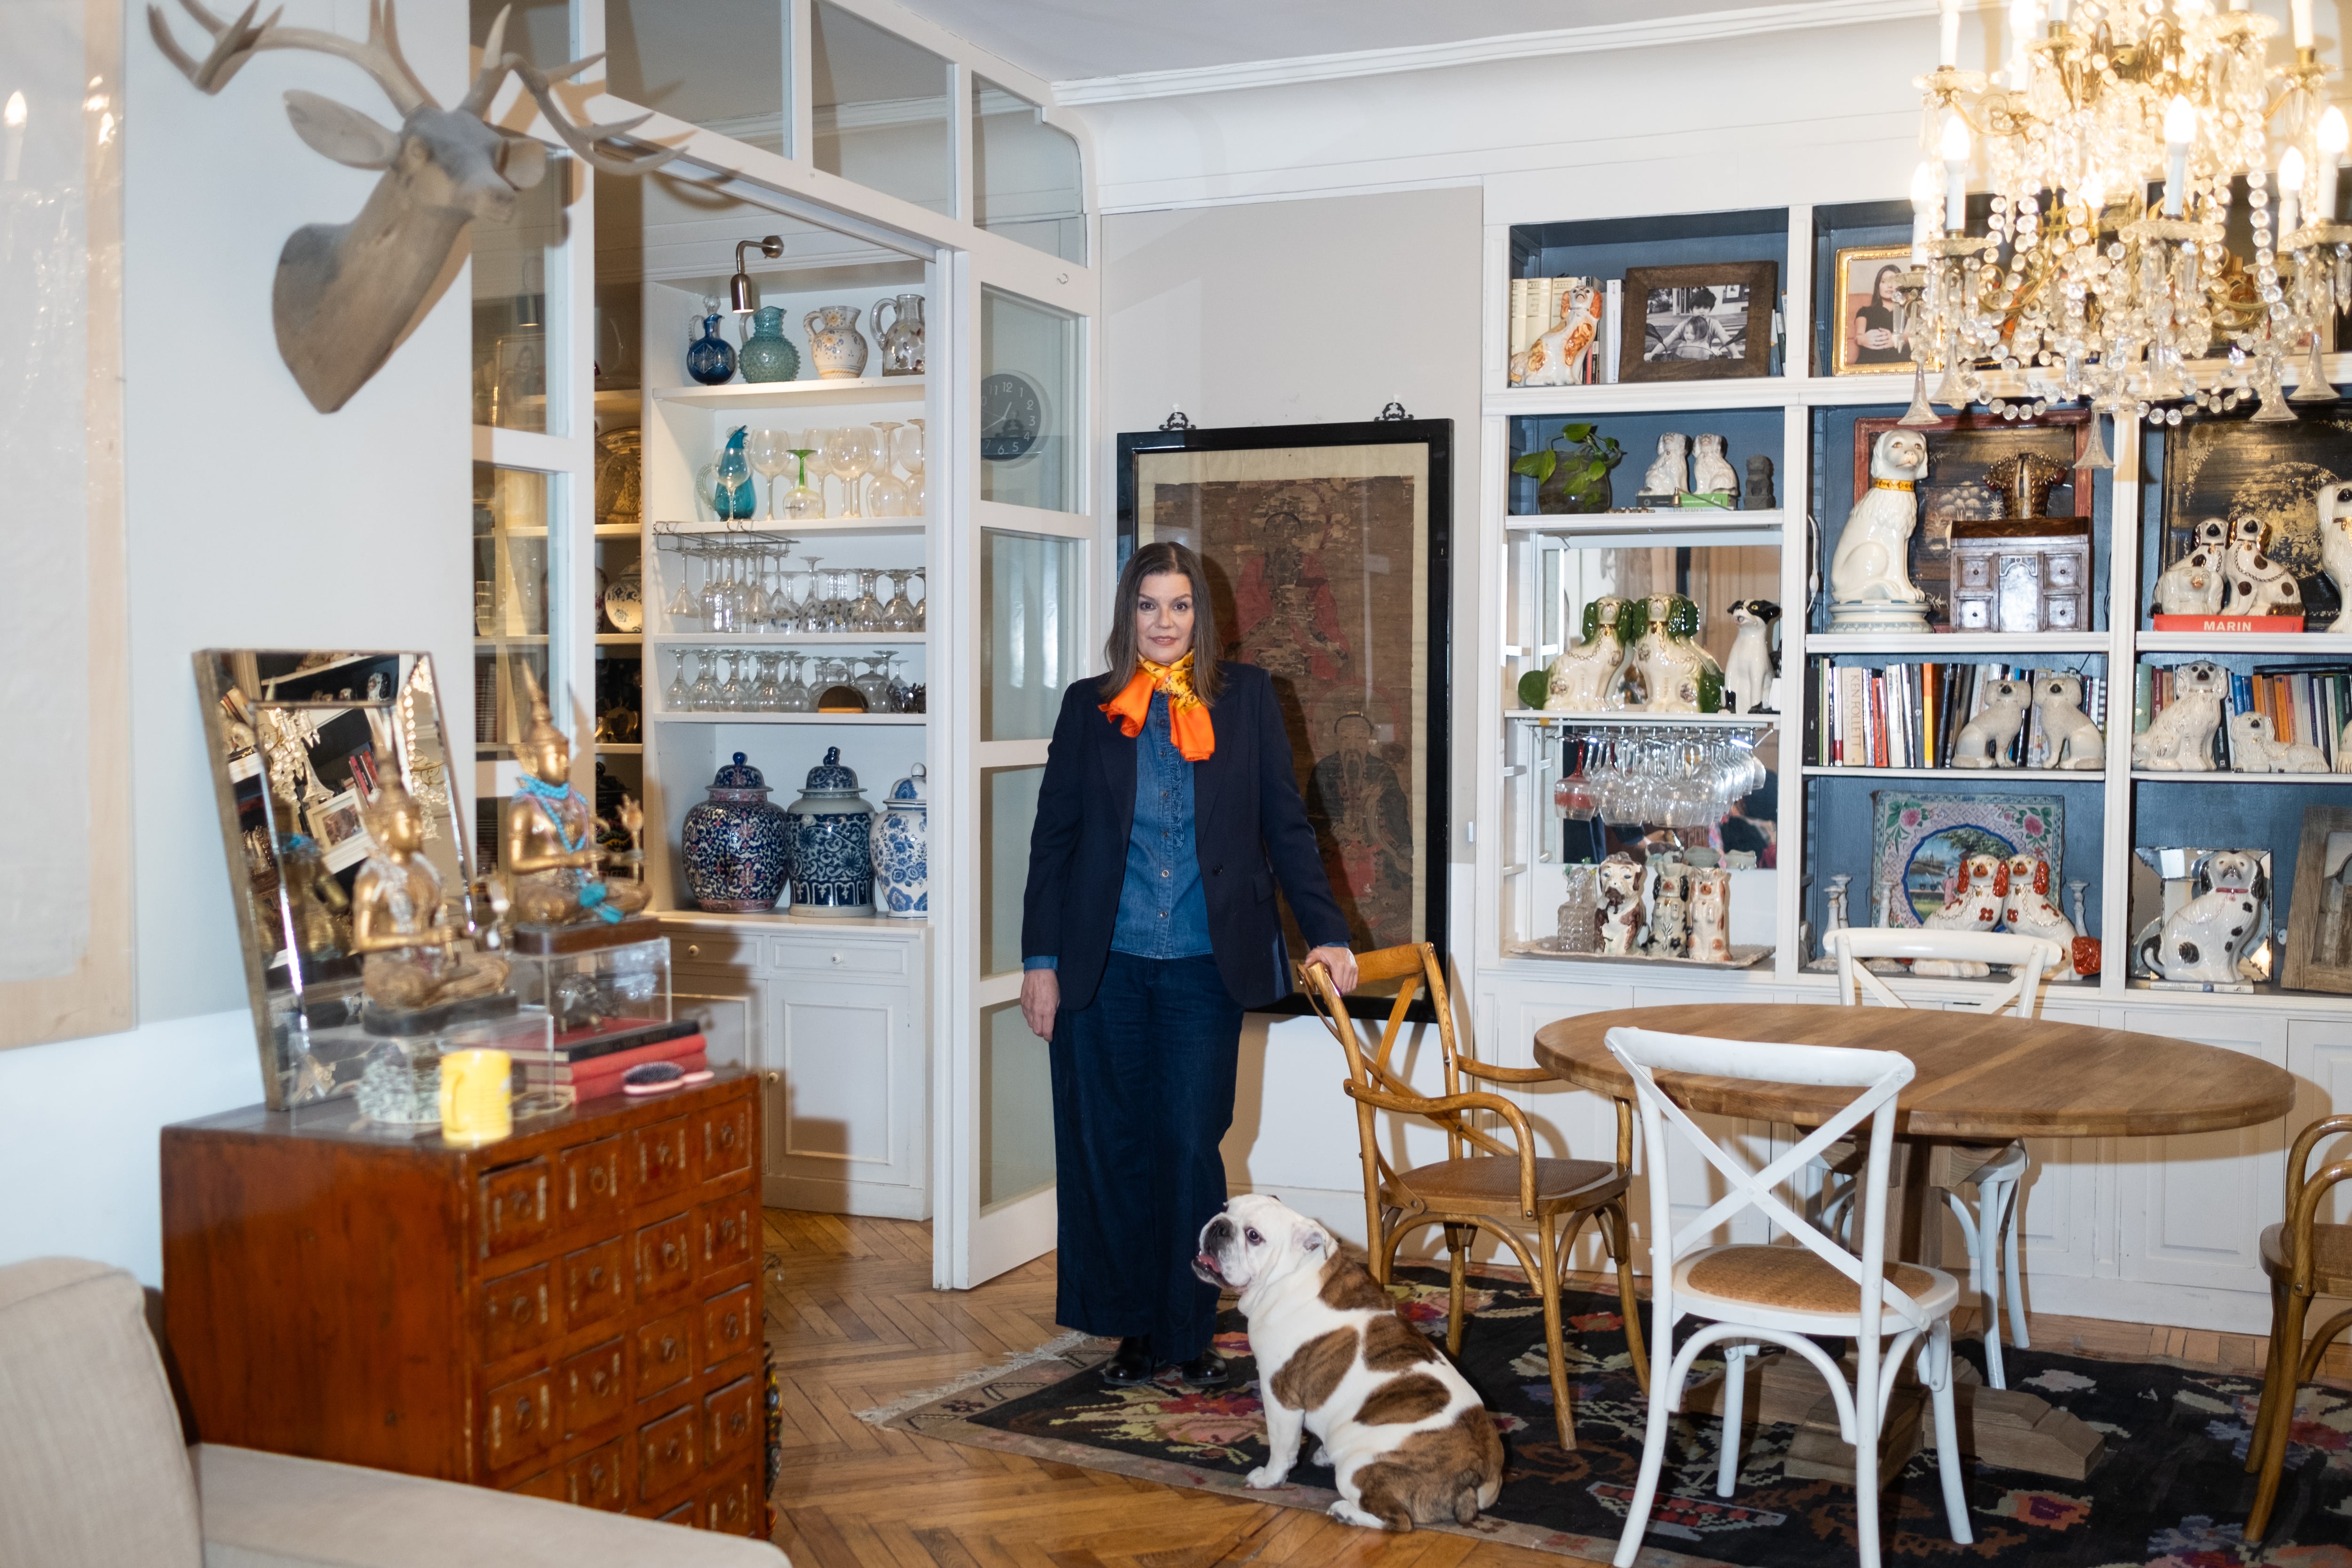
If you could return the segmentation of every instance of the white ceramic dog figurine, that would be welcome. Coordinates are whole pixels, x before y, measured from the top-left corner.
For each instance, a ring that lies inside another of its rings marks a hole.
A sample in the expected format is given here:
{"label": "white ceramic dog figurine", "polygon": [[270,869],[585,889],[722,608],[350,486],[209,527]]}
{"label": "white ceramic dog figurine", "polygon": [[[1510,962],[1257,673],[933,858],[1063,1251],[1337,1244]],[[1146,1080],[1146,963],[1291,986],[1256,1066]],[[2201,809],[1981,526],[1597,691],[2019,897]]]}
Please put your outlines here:
{"label": "white ceramic dog figurine", "polygon": [[1761,599],[1732,603],[1726,612],[1736,625],[1734,642],[1722,663],[1727,709],[1741,712],[1770,711],[1769,697],[1773,679],[1771,644],[1773,627],[1781,614],[1778,605]]}
{"label": "white ceramic dog figurine", "polygon": [[2174,668],[2174,700],[2155,716],[2147,731],[2134,737],[2130,750],[2133,767],[2148,771],[2209,772],[2213,768],[2212,742],[2221,721],[2221,697],[2227,683],[2227,673],[2210,661],[2200,660]]}
{"label": "white ceramic dog figurine", "polygon": [[2057,770],[2098,771],[2104,768],[2104,737],[2098,727],[2084,709],[2082,679],[2076,675],[2044,673],[2035,680],[2032,702],[2047,746],[2043,766]]}
{"label": "white ceramic dog figurine", "polygon": [[2026,681],[2000,679],[1984,683],[1981,710],[1960,729],[1948,765],[1957,769],[1987,769],[2020,766],[2008,758],[2008,749],[2024,721],[2029,699]]}
{"label": "white ceramic dog figurine", "polygon": [[2261,885],[2260,862],[2253,855],[2234,851],[2218,851],[2207,857],[2197,870],[2196,882],[2202,891],[2161,922],[2158,931],[2142,940],[2140,961],[2164,981],[2236,991],[2252,989],[2238,970],[2239,956],[2263,936],[2264,892]]}
{"label": "white ceramic dog figurine", "polygon": [[1700,494],[1727,494],[1736,500],[1741,489],[1738,473],[1726,457],[1726,437],[1719,434],[1700,434],[1696,438],[1693,463],[1692,490]]}
{"label": "white ceramic dog figurine", "polygon": [[1646,868],[1621,852],[1611,856],[1600,865],[1601,910],[1601,952],[1607,955],[1625,956],[1636,954],[1644,922],[1642,892]]}
{"label": "white ceramic dog figurine", "polygon": [[1603,300],[1600,290],[1589,286],[1570,291],[1561,299],[1559,323],[1538,338],[1525,353],[1520,384],[1533,386],[1579,385],[1586,384],[1588,363],[1599,341],[1603,317]]}
{"label": "white ceramic dog figurine", "polygon": [[1893,429],[1879,436],[1871,460],[1872,489],[1857,499],[1842,531],[1831,565],[1832,621],[1878,620],[1893,630],[1898,622],[1924,627],[1927,595],[1907,578],[1907,553],[1917,514],[1916,485],[1927,471],[1928,458],[1926,437],[1914,429]]}
{"label": "white ceramic dog figurine", "polygon": [[1690,875],[1689,924],[1691,931],[1688,956],[1705,963],[1729,963],[1728,916],[1729,870],[1722,868],[1695,868]]}
{"label": "white ceramic dog figurine", "polygon": [[1651,712],[1694,713],[1711,710],[1719,704],[1723,677],[1713,658],[1695,640],[1700,619],[1697,605],[1681,595],[1652,594],[1636,605],[1640,631],[1629,645],[1627,664],[1639,677],[1645,693],[1644,710]]}
{"label": "white ceramic dog figurine", "polygon": [[1545,705],[1547,710],[1586,712],[1623,706],[1616,679],[1624,661],[1624,650],[1617,626],[1626,601],[1617,596],[1603,596],[1586,605],[1583,620],[1583,639],[1559,655],[1551,665]]}
{"label": "white ceramic dog figurine", "polygon": [[2162,572],[2157,584],[2158,613],[2171,615],[2219,615],[2222,608],[2227,569],[2227,525],[2221,519],[2210,518],[2197,522],[2193,548]]}
{"label": "white ceramic dog figurine", "polygon": [[2053,979],[2064,978],[2072,973],[2071,956],[2076,930],[2050,896],[2052,876],[2048,863],[2032,856],[2015,855],[2006,861],[2007,881],[2002,923],[2011,932],[2049,940],[2057,943],[2063,959],[2043,973]]}
{"label": "white ceramic dog figurine", "polygon": [[1686,491],[1688,437],[1685,434],[1667,432],[1658,437],[1657,453],[1643,479],[1641,494],[1659,497],[1677,496]]}
{"label": "white ceramic dog figurine", "polygon": [[1270,1458],[1244,1479],[1253,1489],[1280,1486],[1295,1463],[1304,1432],[1321,1442],[1314,1462],[1334,1468],[1339,1497],[1328,1512],[1349,1524],[1408,1532],[1417,1524],[1470,1524],[1499,1494],[1505,1454],[1493,1419],[1462,1374],[1396,1310],[1396,1302],[1324,1227],[1263,1194],[1233,1198],[1202,1230],[1194,1271],[1207,1282],[1238,1291],[1258,1373]]}
{"label": "white ceramic dog figurine", "polygon": [[2231,714],[2229,722],[2231,771],[2251,773],[2314,773],[2330,771],[2324,753],[2318,747],[2305,742],[2280,742],[2276,738],[2274,721],[2267,715],[2249,711]]}
{"label": "white ceramic dog figurine", "polygon": [[[2010,881],[2008,867],[1999,856],[1979,855],[1964,858],[1954,893],[1940,910],[1923,920],[1927,930],[1992,931],[2000,920],[2006,906]],[[1915,975],[1976,978],[1990,975],[1990,964],[1977,961],[1922,959],[1912,963]]]}
{"label": "white ceramic dog figurine", "polygon": [[2287,566],[2264,552],[2269,530],[2261,518],[2246,513],[2234,519],[2228,561],[2229,614],[2247,616],[2299,616],[2304,612],[2298,584]]}
{"label": "white ceramic dog figurine", "polygon": [[2352,483],[2330,481],[2321,483],[2315,493],[2319,542],[2324,571],[2336,587],[2342,608],[2327,630],[2329,634],[2352,636]]}
{"label": "white ceramic dog figurine", "polygon": [[1643,950],[1651,956],[1682,958],[1689,955],[1689,900],[1692,868],[1682,860],[1654,858],[1651,863],[1656,879],[1652,891],[1648,933]]}

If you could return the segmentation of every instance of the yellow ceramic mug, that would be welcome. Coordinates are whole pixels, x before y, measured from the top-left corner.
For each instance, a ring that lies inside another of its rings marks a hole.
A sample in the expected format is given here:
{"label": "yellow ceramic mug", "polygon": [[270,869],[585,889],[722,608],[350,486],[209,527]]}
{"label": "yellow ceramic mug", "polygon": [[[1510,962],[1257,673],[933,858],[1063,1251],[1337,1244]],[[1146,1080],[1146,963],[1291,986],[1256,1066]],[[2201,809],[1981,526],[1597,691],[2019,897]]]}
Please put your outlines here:
{"label": "yellow ceramic mug", "polygon": [[469,1049],[446,1053],[440,1059],[440,1110],[443,1136],[450,1142],[473,1146],[499,1141],[511,1134],[510,1081],[511,1063],[507,1052],[491,1049]]}

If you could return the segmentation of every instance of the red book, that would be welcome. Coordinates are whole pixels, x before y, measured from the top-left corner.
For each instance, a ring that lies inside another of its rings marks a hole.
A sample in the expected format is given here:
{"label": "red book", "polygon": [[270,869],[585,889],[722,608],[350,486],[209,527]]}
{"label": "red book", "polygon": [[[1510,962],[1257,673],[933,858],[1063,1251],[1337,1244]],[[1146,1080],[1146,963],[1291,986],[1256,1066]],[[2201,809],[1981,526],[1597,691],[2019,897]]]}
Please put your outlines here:
{"label": "red book", "polygon": [[[573,1078],[570,1083],[577,1100],[583,1100],[616,1096],[623,1092],[623,1080],[626,1068],[607,1072],[603,1071]],[[709,1066],[704,1051],[697,1050],[683,1057],[671,1059],[673,1064],[687,1073],[700,1072]]]}
{"label": "red book", "polygon": [[2156,614],[2151,619],[2156,631],[2180,632],[2300,634],[2305,631],[2305,618],[2300,616],[2219,616]]}
{"label": "red book", "polygon": [[706,1038],[699,1032],[570,1063],[560,1059],[551,1065],[543,1058],[525,1055],[522,1059],[528,1081],[558,1083],[575,1082],[584,1077],[618,1076],[631,1067],[652,1061],[674,1060],[706,1052]]}

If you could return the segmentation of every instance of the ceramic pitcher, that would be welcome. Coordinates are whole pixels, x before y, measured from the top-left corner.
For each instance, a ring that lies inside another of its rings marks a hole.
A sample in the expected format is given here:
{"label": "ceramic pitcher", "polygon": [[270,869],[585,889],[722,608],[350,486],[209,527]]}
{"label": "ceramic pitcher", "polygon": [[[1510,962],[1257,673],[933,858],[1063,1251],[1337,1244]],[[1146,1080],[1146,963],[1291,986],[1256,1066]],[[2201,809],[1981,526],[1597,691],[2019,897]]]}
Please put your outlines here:
{"label": "ceramic pitcher", "polygon": [[[876,300],[870,318],[881,348],[884,376],[922,374],[925,368],[924,321],[924,297],[918,293],[905,293]],[[891,311],[891,320],[886,327],[884,321],[885,310]]]}
{"label": "ceramic pitcher", "polygon": [[848,306],[824,306],[810,311],[805,317],[803,326],[810,338],[811,360],[820,379],[856,379],[862,375],[870,352],[865,337],[856,329],[861,309]]}

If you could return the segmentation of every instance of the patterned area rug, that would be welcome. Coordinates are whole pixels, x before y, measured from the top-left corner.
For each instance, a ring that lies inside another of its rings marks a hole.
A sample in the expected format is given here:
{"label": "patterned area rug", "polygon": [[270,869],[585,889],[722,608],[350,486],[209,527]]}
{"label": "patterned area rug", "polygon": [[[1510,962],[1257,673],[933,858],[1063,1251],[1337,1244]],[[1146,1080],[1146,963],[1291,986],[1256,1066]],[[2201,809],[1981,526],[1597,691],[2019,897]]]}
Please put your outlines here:
{"label": "patterned area rug", "polygon": [[[1911,1460],[1886,1495],[1884,1549],[1890,1562],[2171,1568],[2352,1568],[2352,1395],[2315,1385],[2302,1390],[2286,1471],[2267,1545],[2249,1546],[2242,1532],[2255,1485],[2242,1468],[2261,1385],[2252,1377],[2010,1350],[2010,1382],[2072,1412],[2106,1436],[2105,1461],[2081,1484],[1976,1464],[1967,1485],[1976,1544],[1958,1548],[1948,1539],[1932,1448]],[[1266,1457],[1244,1321],[1229,1307],[1217,1342],[1238,1375],[1231,1388],[1205,1394],[1173,1386],[1106,1389],[1092,1370],[1109,1352],[1108,1341],[1060,1342],[926,1405],[869,1413],[869,1418],[935,1437],[1285,1505],[1322,1510],[1333,1500],[1331,1472],[1301,1462],[1284,1489],[1251,1492],[1240,1479]],[[1554,1435],[1538,1300],[1514,1279],[1477,1279],[1460,1365],[1496,1415],[1508,1451],[1506,1485],[1496,1507],[1461,1532],[1606,1563],[1613,1551],[1637,1472],[1644,1413],[1613,1297],[1570,1292],[1569,1352],[1579,1449],[1562,1452]],[[1782,1464],[1795,1428],[1750,1425],[1736,1496],[1714,1496],[1720,1420],[1704,1414],[1680,1419],[1643,1563],[1660,1568],[1789,1568],[1852,1560],[1855,1538],[1851,1487],[1787,1476]],[[1441,1343],[1448,1303],[1441,1271],[1410,1268],[1394,1287],[1409,1317]]]}

